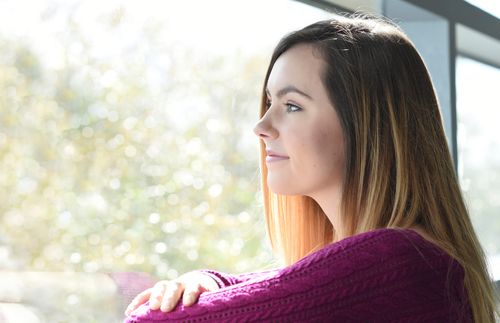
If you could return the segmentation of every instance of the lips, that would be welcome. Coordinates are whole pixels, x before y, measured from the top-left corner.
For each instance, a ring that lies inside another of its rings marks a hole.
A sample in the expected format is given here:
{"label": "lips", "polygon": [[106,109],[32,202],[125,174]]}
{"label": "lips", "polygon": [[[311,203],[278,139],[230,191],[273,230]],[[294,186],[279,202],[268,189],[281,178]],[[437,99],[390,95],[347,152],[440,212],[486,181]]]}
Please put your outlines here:
{"label": "lips", "polygon": [[286,157],[280,157],[272,156],[268,156],[267,155],[266,160],[267,163],[272,162],[287,160],[290,158]]}
{"label": "lips", "polygon": [[272,162],[280,161],[289,159],[289,157],[271,150],[270,149],[266,149],[267,156],[266,157],[266,161],[267,163]]}
{"label": "lips", "polygon": [[270,157],[274,157],[283,158],[281,159],[285,158],[285,159],[289,158],[289,157],[283,154],[281,154],[269,149],[266,149],[267,156]]}

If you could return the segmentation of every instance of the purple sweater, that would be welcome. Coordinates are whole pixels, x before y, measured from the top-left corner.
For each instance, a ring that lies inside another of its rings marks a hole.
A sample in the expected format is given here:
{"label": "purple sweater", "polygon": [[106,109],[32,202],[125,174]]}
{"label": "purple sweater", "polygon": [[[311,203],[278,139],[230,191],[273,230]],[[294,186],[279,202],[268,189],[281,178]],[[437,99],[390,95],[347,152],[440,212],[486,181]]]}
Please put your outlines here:
{"label": "purple sweater", "polygon": [[207,269],[199,270],[214,278],[220,286],[220,290],[200,294],[198,303],[185,308],[180,300],[175,309],[167,313],[150,309],[146,302],[125,319],[125,323],[192,322],[472,322],[472,317],[463,283],[464,275],[463,267],[445,252],[410,229],[391,229],[383,228],[349,237],[338,242],[330,244],[288,267],[258,272],[233,275]]}

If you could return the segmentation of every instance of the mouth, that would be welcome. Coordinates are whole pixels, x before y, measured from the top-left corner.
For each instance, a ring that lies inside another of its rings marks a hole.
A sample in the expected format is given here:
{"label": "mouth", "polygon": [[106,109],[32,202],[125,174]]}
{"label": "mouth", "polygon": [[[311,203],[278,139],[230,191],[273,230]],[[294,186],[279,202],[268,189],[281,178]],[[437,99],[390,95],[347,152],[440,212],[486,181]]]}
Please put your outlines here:
{"label": "mouth", "polygon": [[281,154],[269,149],[266,149],[267,157],[272,157],[283,158],[288,159],[289,157],[282,154]]}
{"label": "mouth", "polygon": [[281,156],[270,155],[266,156],[266,163],[282,161],[290,159],[288,158],[290,157]]}
{"label": "mouth", "polygon": [[266,157],[266,163],[272,163],[287,160],[289,159],[289,157],[279,153],[270,149],[266,149],[267,156]]}

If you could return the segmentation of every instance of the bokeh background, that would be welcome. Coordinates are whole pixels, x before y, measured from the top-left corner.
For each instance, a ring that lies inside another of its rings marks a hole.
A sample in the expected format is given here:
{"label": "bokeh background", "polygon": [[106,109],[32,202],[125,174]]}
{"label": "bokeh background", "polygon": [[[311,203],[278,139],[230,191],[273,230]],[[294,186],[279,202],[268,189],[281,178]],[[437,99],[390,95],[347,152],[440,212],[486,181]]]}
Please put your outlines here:
{"label": "bokeh background", "polygon": [[[201,268],[209,268],[234,273],[273,268],[282,265],[272,254],[265,232],[258,162],[258,140],[251,130],[258,119],[259,100],[265,72],[274,47],[283,35],[334,14],[297,1],[281,0],[142,1],[0,0],[0,272],[84,273],[86,282],[94,273],[136,271],[148,273],[160,279],[173,279],[185,272]],[[492,273],[500,280],[500,171],[500,140],[498,135],[500,70],[465,57],[458,57],[457,65],[458,172],[474,225],[487,252]],[[70,319],[51,309],[44,314],[48,322],[110,322],[103,316],[72,312]],[[64,307],[77,309],[85,300],[73,292],[51,297]],[[92,306],[99,307],[99,290],[90,290],[86,297],[95,301]],[[43,298],[33,301],[46,307]]]}
{"label": "bokeh background", "polygon": [[184,272],[203,266],[236,273],[279,266],[272,255],[265,234],[258,162],[258,140],[251,130],[258,119],[260,94],[267,65],[273,48],[283,34],[329,15],[322,11],[297,2],[281,1],[145,1],[0,1],[0,269],[14,270],[99,272],[104,271],[144,271],[165,279],[172,279]]}

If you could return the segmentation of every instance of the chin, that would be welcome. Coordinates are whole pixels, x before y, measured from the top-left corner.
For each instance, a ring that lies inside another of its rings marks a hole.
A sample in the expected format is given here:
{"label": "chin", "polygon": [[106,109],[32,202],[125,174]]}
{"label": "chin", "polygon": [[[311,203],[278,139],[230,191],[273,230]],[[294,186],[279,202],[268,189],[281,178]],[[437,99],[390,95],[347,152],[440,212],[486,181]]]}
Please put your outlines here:
{"label": "chin", "polygon": [[270,188],[270,192],[271,191],[276,194],[281,195],[295,195],[297,194],[293,194],[285,190],[277,190]]}
{"label": "chin", "polygon": [[276,194],[283,195],[291,195],[289,196],[296,195],[300,195],[302,194],[298,191],[293,189],[292,187],[284,185],[270,185],[268,182],[268,187],[270,191]]}

